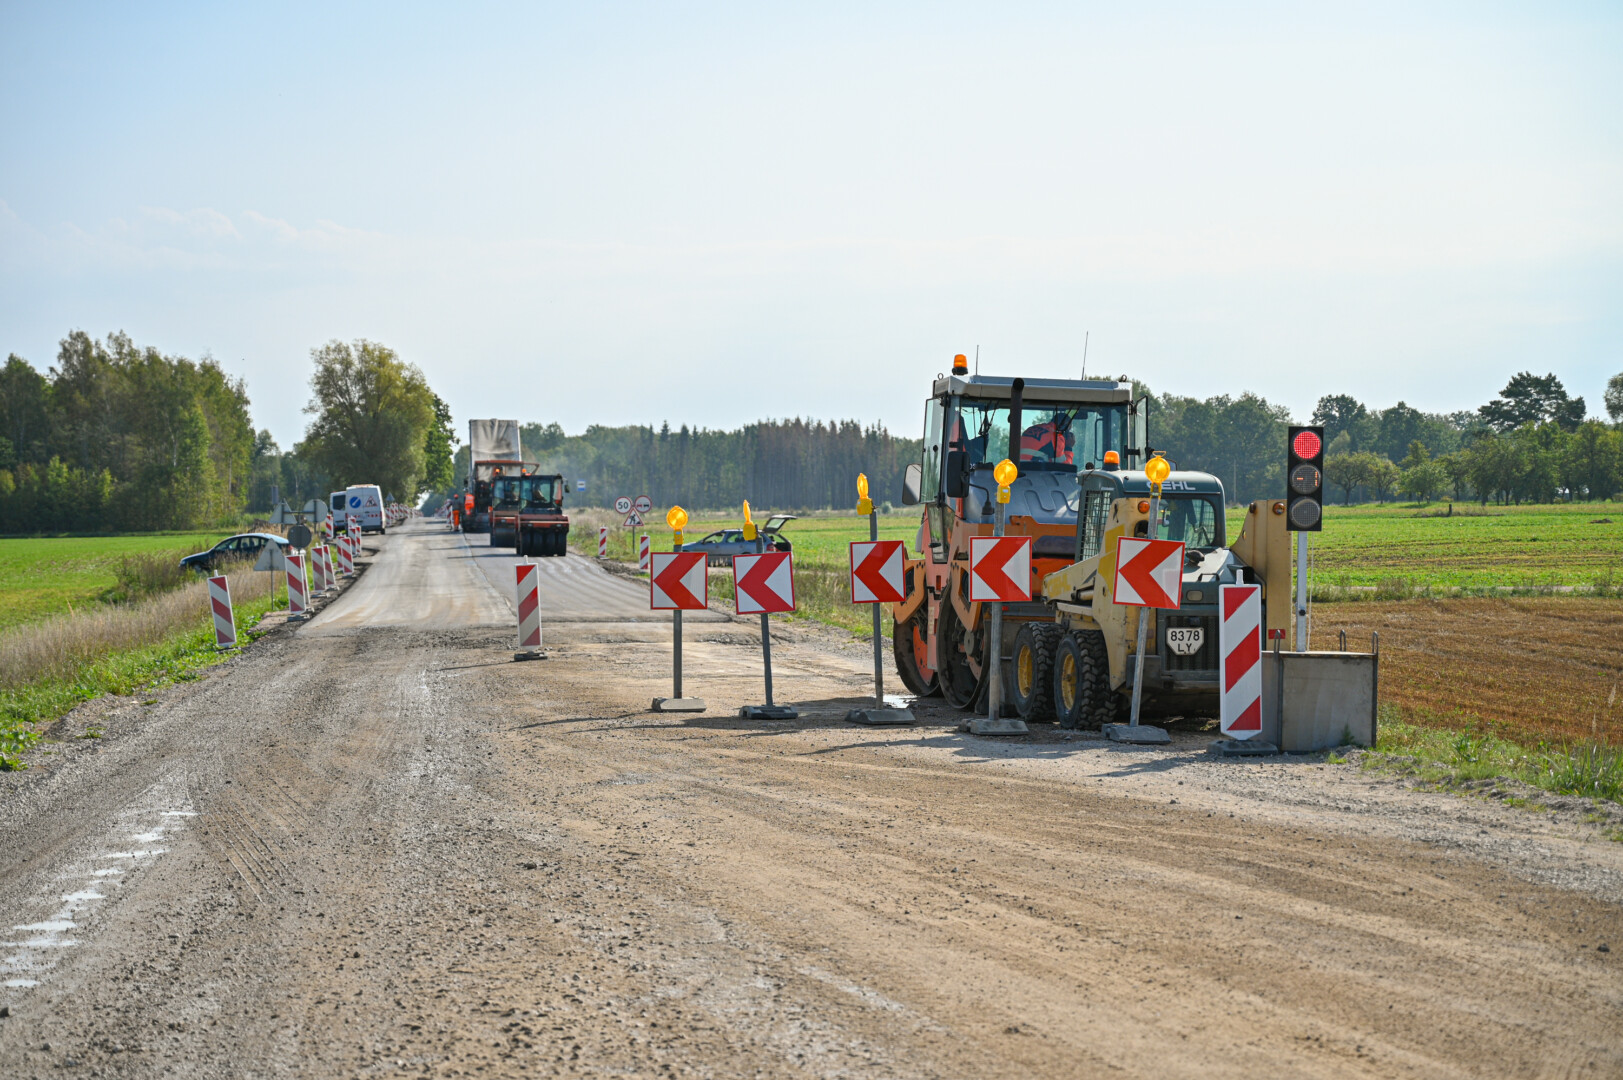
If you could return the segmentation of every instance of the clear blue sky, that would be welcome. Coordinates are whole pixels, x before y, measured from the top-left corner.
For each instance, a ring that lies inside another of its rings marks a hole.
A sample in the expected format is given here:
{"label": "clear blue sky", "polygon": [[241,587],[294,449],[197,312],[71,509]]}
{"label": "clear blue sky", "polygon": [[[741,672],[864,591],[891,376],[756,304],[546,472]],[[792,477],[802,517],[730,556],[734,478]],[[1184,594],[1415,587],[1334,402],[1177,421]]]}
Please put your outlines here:
{"label": "clear blue sky", "polygon": [[457,413],[585,424],[663,421],[729,426],[767,415],[855,416],[913,434],[930,377],[979,344],[984,371],[1044,377],[1076,373],[1090,331],[1090,369],[1193,395],[1254,390],[1304,415],[1324,392],[1443,411],[1480,405],[1516,370],[1554,371],[1598,413],[1604,380],[1623,368],[1623,7],[1616,4],[1298,5],[948,4],[669,5],[79,5],[0,2],[0,347],[46,368],[67,330],[123,331],[170,354],[211,355],[246,378],[257,421],[287,446],[303,431],[310,348],[333,338],[381,340],[421,367]]}

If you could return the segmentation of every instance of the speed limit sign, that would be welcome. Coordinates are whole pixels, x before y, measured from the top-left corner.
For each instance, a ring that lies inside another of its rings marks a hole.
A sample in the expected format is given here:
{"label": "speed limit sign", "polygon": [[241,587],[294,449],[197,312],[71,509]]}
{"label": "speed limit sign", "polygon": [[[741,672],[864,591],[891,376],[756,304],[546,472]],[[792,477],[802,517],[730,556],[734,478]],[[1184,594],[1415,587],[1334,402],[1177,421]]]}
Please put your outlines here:
{"label": "speed limit sign", "polygon": [[632,510],[633,502],[629,497],[621,496],[615,500],[614,507],[615,511],[623,515],[628,513]]}
{"label": "speed limit sign", "polygon": [[638,514],[648,514],[652,509],[653,504],[649,496],[645,495],[636,498],[634,506]]}

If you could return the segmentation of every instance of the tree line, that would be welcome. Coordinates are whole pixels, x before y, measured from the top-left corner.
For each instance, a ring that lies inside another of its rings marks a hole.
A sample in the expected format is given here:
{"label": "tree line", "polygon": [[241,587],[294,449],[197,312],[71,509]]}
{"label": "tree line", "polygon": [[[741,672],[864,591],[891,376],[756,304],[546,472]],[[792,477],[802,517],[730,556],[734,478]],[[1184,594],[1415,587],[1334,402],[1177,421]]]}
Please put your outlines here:
{"label": "tree line", "polygon": [[0,370],[0,532],[11,534],[89,533],[239,527],[246,511],[269,511],[273,485],[294,505],[353,483],[379,483],[389,493],[408,502],[430,487],[449,484],[453,439],[449,410],[428,386],[419,370],[372,341],[334,342],[312,350],[310,422],[301,443],[283,453],[266,430],[254,431],[246,385],[207,356],[197,361],[138,346],[122,331],[98,341],[76,329],[61,341],[55,363],[44,373],[13,353]]}
{"label": "tree line", "polygon": [[[918,461],[922,440],[894,436],[882,425],[864,425],[854,420],[827,422],[797,418],[763,421],[730,430],[662,426],[590,426],[581,435],[569,436],[557,422],[521,424],[520,435],[524,457],[549,473],[560,473],[574,486],[584,479],[587,491],[569,496],[575,505],[610,506],[616,497],[648,495],[658,505],[680,504],[689,509],[737,508],[744,498],[764,510],[805,510],[855,505],[857,473],[867,473],[876,502],[900,502],[902,473],[908,463]],[[469,448],[458,449],[454,468],[458,489],[468,470]],[[451,494],[449,489],[435,493],[438,498]]]}
{"label": "tree line", "polygon": [[199,527],[237,513],[248,477],[254,440],[245,386],[211,359],[196,361],[137,346],[121,332],[98,342],[79,330],[62,340],[56,363],[46,376],[12,353],[0,375],[0,531],[11,533],[88,532]]}
{"label": "tree line", "polygon": [[[1604,398],[1610,423],[1587,417],[1583,397],[1570,397],[1557,376],[1521,372],[1512,377],[1497,397],[1477,409],[1444,414],[1422,412],[1401,401],[1386,409],[1371,409],[1348,394],[1322,396],[1307,422],[1324,425],[1326,441],[1325,479],[1328,493],[1344,502],[1386,500],[1400,495],[1422,502],[1447,494],[1456,499],[1508,502],[1609,498],[1623,490],[1623,372],[1610,379]],[[1150,398],[1151,442],[1180,467],[1213,473],[1223,481],[1231,502],[1278,497],[1284,490],[1284,449],[1291,412],[1252,393],[1201,399],[1156,394],[1144,386],[1135,389]]]}

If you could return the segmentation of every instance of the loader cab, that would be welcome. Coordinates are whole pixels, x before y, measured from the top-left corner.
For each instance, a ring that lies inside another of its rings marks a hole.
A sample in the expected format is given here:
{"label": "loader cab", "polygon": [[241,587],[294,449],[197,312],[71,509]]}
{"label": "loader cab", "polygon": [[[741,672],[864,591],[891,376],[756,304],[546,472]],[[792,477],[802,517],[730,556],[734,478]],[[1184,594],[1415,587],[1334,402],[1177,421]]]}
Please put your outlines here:
{"label": "loader cab", "polygon": [[[1021,474],[1013,486],[1009,515],[1071,528],[1076,516],[1075,475],[1101,464],[1107,451],[1114,451],[1130,466],[1139,462],[1148,437],[1148,399],[1133,400],[1131,384],[1109,380],[1023,380],[1017,420],[1013,378],[955,374],[936,378],[925,412],[922,454],[919,464],[909,466],[904,478],[903,504],[924,504],[928,527],[924,530],[931,563],[944,564],[951,558],[950,539],[956,522],[991,523],[997,486],[991,471],[1006,456],[1016,460]],[[1013,448],[1010,443],[1011,423],[1018,423],[1019,439]]]}
{"label": "loader cab", "polygon": [[[1221,481],[1207,473],[1174,471],[1163,485],[1159,516],[1153,538],[1184,542],[1191,560],[1227,546],[1224,493]],[[1150,482],[1142,471],[1110,471],[1095,468],[1078,474],[1079,505],[1075,561],[1080,562],[1100,554],[1105,532],[1113,526],[1117,501],[1136,499],[1143,505],[1151,500]],[[1147,516],[1134,525],[1134,535],[1143,537],[1151,534]]]}

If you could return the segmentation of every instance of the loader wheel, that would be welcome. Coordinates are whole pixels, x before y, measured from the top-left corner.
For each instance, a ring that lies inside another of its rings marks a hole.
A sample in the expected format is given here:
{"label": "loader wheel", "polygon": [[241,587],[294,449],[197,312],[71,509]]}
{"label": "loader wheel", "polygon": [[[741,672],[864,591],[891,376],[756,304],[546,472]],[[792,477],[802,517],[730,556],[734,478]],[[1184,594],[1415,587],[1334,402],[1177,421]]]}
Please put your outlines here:
{"label": "loader wheel", "polygon": [[914,617],[904,623],[895,623],[893,630],[893,655],[898,673],[907,689],[919,698],[928,697],[940,693],[939,680],[936,676],[926,677],[923,673],[928,663],[927,638],[924,623],[924,608],[921,607]]}
{"label": "loader wheel", "polygon": [[567,532],[563,531],[558,531],[553,533],[552,554],[559,557],[566,556],[568,552],[567,545]]}
{"label": "loader wheel", "polygon": [[1109,686],[1108,655],[1103,635],[1100,631],[1084,630],[1065,635],[1058,644],[1053,673],[1053,700],[1060,726],[1069,729],[1101,726],[1116,719],[1120,697]]}
{"label": "loader wheel", "polygon": [[949,703],[958,709],[973,709],[982,692],[982,674],[985,668],[983,655],[985,633],[966,630],[949,598],[944,597],[941,605],[937,635],[938,658],[936,665],[941,692]]}
{"label": "loader wheel", "polygon": [[1059,626],[1049,623],[1027,623],[1019,630],[1014,644],[1012,694],[1016,708],[1021,718],[1029,722],[1045,722],[1055,718],[1053,668],[1061,632]]}

